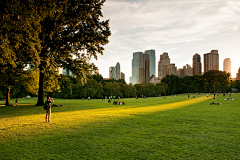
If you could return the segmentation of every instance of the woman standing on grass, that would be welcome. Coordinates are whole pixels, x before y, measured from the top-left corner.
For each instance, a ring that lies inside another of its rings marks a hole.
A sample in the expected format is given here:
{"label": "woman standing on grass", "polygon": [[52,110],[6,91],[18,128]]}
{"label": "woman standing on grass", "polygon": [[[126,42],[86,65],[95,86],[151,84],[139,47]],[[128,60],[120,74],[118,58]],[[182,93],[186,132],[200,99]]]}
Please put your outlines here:
{"label": "woman standing on grass", "polygon": [[51,111],[51,107],[50,103],[54,103],[54,102],[53,98],[50,98],[50,96],[47,96],[47,99],[45,103],[47,103],[46,114],[46,122],[52,122],[50,121]]}

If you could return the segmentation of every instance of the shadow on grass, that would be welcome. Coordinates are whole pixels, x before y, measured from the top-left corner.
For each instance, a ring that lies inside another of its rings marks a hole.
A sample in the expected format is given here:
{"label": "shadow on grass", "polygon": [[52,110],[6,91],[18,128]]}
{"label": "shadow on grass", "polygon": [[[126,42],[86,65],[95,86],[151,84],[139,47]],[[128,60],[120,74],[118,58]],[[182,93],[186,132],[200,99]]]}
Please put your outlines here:
{"label": "shadow on grass", "polygon": [[[55,103],[53,104],[60,105],[58,106],[63,105],[60,107],[52,107],[52,113],[75,111],[83,110],[113,108],[130,108],[143,107],[150,106],[158,104],[168,104],[181,101],[186,100],[185,97],[177,98],[171,96],[167,96],[167,99],[160,98],[158,97],[142,99],[136,99],[128,98],[120,99],[119,101],[125,101],[126,105],[114,105],[112,104],[114,100],[111,101],[111,103],[106,102],[106,103],[100,99],[93,99],[89,101],[87,100],[82,100],[76,99],[78,100],[66,99],[55,99]],[[22,116],[28,115],[39,114],[45,114],[45,109],[44,111],[43,106],[35,106],[37,102],[32,99],[20,99],[20,101],[16,107],[15,103],[13,106],[7,106],[1,105],[0,110],[0,117]],[[117,98],[116,100],[117,102],[119,100]]]}

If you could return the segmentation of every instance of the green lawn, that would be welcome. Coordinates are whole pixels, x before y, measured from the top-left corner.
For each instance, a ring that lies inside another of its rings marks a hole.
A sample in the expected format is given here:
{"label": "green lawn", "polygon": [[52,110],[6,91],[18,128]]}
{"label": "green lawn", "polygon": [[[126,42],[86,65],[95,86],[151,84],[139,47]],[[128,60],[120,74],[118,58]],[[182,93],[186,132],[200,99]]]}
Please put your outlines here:
{"label": "green lawn", "polygon": [[[19,105],[7,107],[3,106],[4,102],[0,102],[0,159],[89,159],[148,159],[240,159],[240,94],[231,94],[235,100],[224,100],[222,95],[213,100],[211,95],[208,99],[205,95],[196,95],[195,99],[192,94],[188,100],[186,94],[182,95],[172,96],[167,96],[166,99],[160,98],[134,99],[123,99],[127,105],[115,105],[99,100],[75,100],[55,99],[55,104],[64,106],[52,108],[51,123],[45,123],[45,110],[41,107],[34,106],[37,102],[33,99],[20,99]],[[224,103],[221,105],[209,105],[212,102]]]}

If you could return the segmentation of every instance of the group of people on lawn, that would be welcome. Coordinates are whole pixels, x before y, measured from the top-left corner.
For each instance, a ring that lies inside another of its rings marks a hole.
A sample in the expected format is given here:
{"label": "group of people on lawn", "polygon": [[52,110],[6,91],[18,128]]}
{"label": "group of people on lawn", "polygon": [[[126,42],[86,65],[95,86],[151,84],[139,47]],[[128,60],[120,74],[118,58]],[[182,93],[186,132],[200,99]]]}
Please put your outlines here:
{"label": "group of people on lawn", "polygon": [[113,104],[116,105],[125,105],[125,104],[124,100],[121,104],[120,100],[118,103],[118,101],[114,101]]}

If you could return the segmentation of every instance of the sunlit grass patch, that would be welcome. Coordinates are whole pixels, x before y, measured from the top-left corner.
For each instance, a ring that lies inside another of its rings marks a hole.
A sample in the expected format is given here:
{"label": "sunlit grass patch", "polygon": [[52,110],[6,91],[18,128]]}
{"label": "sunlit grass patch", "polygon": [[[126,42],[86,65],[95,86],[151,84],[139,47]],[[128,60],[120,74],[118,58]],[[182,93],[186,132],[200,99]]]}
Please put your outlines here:
{"label": "sunlit grass patch", "polygon": [[[149,106],[145,106],[139,107],[128,105],[129,106],[121,105],[111,105],[111,107],[105,108],[94,109],[80,110],[61,112],[53,112],[59,108],[52,108],[52,113],[51,117],[52,123],[50,124],[43,124],[45,119],[44,120],[45,114],[43,109],[42,114],[32,114],[28,115],[16,116],[7,117],[2,120],[5,122],[0,124],[0,127],[7,138],[12,136],[8,135],[9,129],[20,135],[21,132],[24,132],[24,134],[32,134],[32,133],[36,134],[40,131],[40,135],[45,130],[65,129],[73,126],[92,125],[93,123],[97,123],[101,122],[108,121],[118,118],[123,118],[129,116],[141,114],[147,114],[152,112],[156,112],[183,107],[197,103],[198,103],[207,99],[202,97],[200,98],[171,103],[165,104],[160,104]],[[39,110],[43,107],[34,107]],[[7,139],[2,139],[3,141]],[[74,103],[74,101],[71,102]],[[87,103],[89,102],[84,102]]]}

